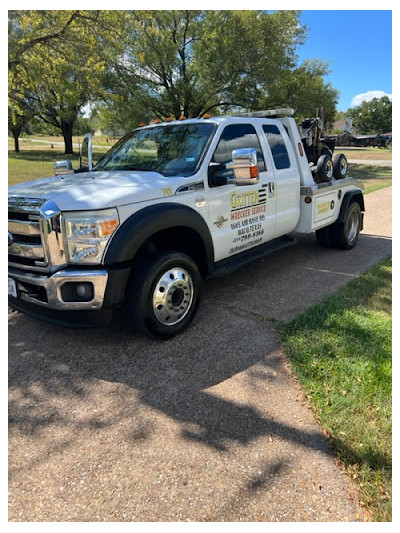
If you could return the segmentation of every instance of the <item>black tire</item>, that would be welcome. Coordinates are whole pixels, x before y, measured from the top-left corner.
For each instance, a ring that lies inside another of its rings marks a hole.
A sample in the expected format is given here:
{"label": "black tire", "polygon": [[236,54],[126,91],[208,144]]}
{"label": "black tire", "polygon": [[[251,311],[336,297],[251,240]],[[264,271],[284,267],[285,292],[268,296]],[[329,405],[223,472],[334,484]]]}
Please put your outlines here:
{"label": "black tire", "polygon": [[141,261],[133,272],[132,279],[128,289],[126,306],[129,323],[138,333],[155,338],[170,338],[186,329],[194,317],[200,301],[202,288],[202,279],[196,263],[188,256],[179,252],[169,251],[160,251]]}
{"label": "black tire", "polygon": [[333,177],[333,164],[332,159],[330,155],[324,154],[319,157],[317,163],[317,175],[319,183],[331,182]]}
{"label": "black tire", "polygon": [[334,176],[337,180],[342,179],[343,179],[347,176],[348,172],[348,165],[346,156],[343,154],[336,154],[333,160],[333,170]]}
{"label": "black tire", "polygon": [[332,226],[330,225],[320,229],[315,232],[317,240],[321,246],[328,248],[329,248],[333,246],[332,233]]}
{"label": "black tire", "polygon": [[361,227],[361,209],[359,203],[353,201],[348,207],[344,218],[344,222],[339,222],[339,221],[332,225],[332,236],[333,244],[336,248],[348,250],[353,248],[357,243]]}

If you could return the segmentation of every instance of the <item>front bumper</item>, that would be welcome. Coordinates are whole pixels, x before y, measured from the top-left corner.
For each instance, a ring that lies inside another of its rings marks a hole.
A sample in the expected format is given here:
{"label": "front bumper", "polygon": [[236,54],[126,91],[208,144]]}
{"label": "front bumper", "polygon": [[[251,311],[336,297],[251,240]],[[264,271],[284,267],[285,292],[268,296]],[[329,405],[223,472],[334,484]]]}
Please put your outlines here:
{"label": "front bumper", "polygon": [[14,309],[49,322],[67,326],[86,327],[93,325],[101,325],[111,320],[112,309],[121,305],[124,301],[126,284],[130,272],[128,268],[101,269],[97,270],[71,269],[60,270],[48,276],[9,267],[8,274],[14,294],[9,294],[9,306]]}
{"label": "front bumper", "polygon": [[[34,273],[21,272],[16,269],[10,268],[8,273],[10,278],[15,281],[16,286],[17,298],[30,303],[56,310],[98,310],[102,308],[107,284],[108,274],[106,270],[91,271],[77,270],[65,270],[59,271],[49,276],[41,275]],[[86,284],[91,287],[91,293],[82,300],[78,296],[74,302],[70,297],[67,300],[63,294],[66,284]]]}

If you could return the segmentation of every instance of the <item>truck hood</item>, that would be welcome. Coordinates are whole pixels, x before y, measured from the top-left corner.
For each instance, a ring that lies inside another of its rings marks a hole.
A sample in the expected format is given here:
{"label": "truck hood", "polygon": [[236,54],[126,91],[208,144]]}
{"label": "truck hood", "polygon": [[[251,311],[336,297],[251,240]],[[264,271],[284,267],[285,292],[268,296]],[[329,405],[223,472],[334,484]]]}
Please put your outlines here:
{"label": "truck hood", "polygon": [[[113,207],[160,198],[175,192],[176,188],[184,184],[187,178],[177,177],[165,177],[155,172],[117,171],[92,171],[84,173],[61,175],[25,183],[9,187],[9,197],[22,198],[20,197],[37,198],[54,201],[62,211],[78,210],[87,210]],[[165,188],[169,188],[166,194]]]}

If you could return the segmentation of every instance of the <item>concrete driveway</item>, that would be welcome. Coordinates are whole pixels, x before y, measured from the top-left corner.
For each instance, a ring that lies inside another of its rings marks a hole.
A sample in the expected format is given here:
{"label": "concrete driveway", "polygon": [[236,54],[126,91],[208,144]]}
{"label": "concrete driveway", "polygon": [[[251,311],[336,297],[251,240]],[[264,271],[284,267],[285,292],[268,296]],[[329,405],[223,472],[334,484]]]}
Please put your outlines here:
{"label": "concrete driveway", "polygon": [[391,253],[391,188],[366,195],[367,210],[365,228],[357,247],[349,252],[321,249],[313,236],[300,238],[297,245],[257,262],[225,278],[207,281],[203,303],[196,321],[185,334],[164,343],[128,336],[120,328],[83,331],[70,330],[48,325],[16,313],[9,314],[9,463],[10,521],[106,521],[110,522],[231,521],[356,521],[363,520],[346,477],[341,474],[289,368],[274,327],[274,319],[286,322]]}

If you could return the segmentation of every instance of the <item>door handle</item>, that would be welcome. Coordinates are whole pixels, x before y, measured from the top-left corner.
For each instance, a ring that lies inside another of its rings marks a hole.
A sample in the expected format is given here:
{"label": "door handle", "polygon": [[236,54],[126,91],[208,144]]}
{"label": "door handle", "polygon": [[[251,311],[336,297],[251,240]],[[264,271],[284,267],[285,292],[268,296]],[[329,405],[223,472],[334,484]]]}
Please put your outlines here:
{"label": "door handle", "polygon": [[275,194],[275,182],[269,182],[268,185],[268,192],[270,197],[273,197]]}

